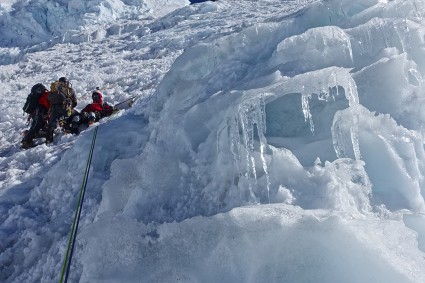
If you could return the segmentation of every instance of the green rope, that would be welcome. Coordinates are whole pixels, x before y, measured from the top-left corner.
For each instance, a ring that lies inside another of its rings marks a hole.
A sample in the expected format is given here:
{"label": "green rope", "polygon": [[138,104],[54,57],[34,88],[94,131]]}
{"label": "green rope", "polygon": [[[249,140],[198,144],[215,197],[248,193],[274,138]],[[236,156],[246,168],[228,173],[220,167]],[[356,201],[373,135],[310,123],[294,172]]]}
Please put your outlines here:
{"label": "green rope", "polygon": [[[92,141],[89,155],[87,161],[83,181],[81,187],[76,211],[75,212],[74,218],[69,239],[66,253],[61,272],[60,283],[64,283],[64,276],[65,274],[65,282],[67,282],[68,275],[74,246],[80,217],[85,192],[86,188],[89,171],[93,153],[93,151],[97,134],[98,126],[97,126],[94,131],[93,137]],[[66,275],[65,273],[66,270]]]}

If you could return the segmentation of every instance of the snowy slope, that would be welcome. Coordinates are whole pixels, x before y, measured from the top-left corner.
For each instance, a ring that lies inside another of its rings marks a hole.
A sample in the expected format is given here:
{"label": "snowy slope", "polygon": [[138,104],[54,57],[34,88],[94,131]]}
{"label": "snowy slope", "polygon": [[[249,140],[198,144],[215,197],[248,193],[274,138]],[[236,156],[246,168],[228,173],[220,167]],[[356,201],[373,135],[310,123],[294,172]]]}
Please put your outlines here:
{"label": "snowy slope", "polygon": [[51,146],[42,145],[26,151],[19,150],[20,133],[27,127],[20,108],[32,84],[68,76],[80,97],[77,108],[82,109],[90,100],[90,93],[96,86],[105,87],[105,101],[115,103],[136,95],[140,97],[132,109],[100,122],[70,275],[71,282],[422,282],[425,278],[425,163],[424,140],[425,4],[419,1],[348,1],[219,1],[190,5],[185,1],[8,1],[0,3],[0,77],[2,81],[0,130],[0,282],[58,282],[94,129],[92,126],[79,136],[62,136]]}

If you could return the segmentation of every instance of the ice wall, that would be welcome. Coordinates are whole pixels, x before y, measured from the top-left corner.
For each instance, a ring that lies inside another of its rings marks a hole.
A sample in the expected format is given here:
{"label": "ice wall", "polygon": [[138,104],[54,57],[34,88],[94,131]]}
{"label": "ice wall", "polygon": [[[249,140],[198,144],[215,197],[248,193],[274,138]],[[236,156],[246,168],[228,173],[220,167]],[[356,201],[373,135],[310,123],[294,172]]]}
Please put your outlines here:
{"label": "ice wall", "polygon": [[[421,28],[416,22],[402,35],[399,23],[408,23],[420,20],[415,13],[411,19],[385,17],[396,17],[397,2],[385,4],[371,1],[361,4],[344,1],[339,5],[331,5],[326,2],[317,3],[298,17],[277,23],[259,24],[238,33],[190,48],[177,59],[157,90],[156,99],[147,114],[151,119],[152,130],[150,140],[140,158],[140,187],[133,189],[131,198],[119,208],[114,208],[145,222],[182,220],[193,215],[209,215],[245,204],[279,202],[291,203],[307,208],[329,208],[347,211],[372,211],[374,205],[397,209],[407,208],[423,212],[423,149],[419,146],[424,123],[420,109],[423,102],[421,61],[414,61],[420,51],[409,47],[419,45]],[[403,131],[389,124],[385,130],[380,130],[378,121],[396,120]],[[380,177],[387,169],[393,177],[387,182],[381,182]],[[379,138],[370,143],[370,133],[378,133],[382,131],[387,134],[376,134]],[[333,26],[323,26],[328,16],[332,19]],[[334,170],[341,172],[342,178],[332,178]],[[305,20],[312,12],[319,21]],[[380,138],[382,151],[373,150]],[[318,18],[319,13],[325,6],[327,13]],[[159,178],[157,171],[170,172]],[[407,132],[413,137],[402,142]],[[384,18],[369,17],[372,12]],[[109,210],[106,205],[100,212]],[[387,115],[384,120],[378,114]],[[395,200],[402,195],[403,201]]]}
{"label": "ice wall", "polygon": [[[244,29],[239,33],[199,44],[186,50],[175,62],[156,91],[154,103],[144,113],[149,119],[149,140],[141,155],[131,160],[132,170],[126,170],[125,161],[117,161],[113,166],[111,179],[105,185],[97,219],[86,238],[89,251],[84,257],[84,279],[100,279],[117,274],[102,266],[110,263],[115,270],[124,271],[129,281],[141,276],[148,281],[171,281],[177,278],[187,281],[218,282],[234,281],[263,282],[279,279],[290,282],[376,282],[423,282],[424,199],[423,74],[423,5],[412,1],[317,1],[302,13],[274,23],[263,23]],[[122,254],[120,250],[98,251],[110,242],[117,243],[130,260],[124,263],[108,260]],[[127,228],[137,239],[116,233]],[[124,173],[133,181],[122,187]],[[110,235],[99,243],[96,235]]]}
{"label": "ice wall", "polygon": [[[210,44],[201,44],[188,50],[177,60],[157,91],[157,100],[150,110],[152,132],[149,142],[140,158],[140,187],[134,188],[127,202],[113,209],[145,222],[182,220],[195,215],[209,215],[241,205],[257,203],[284,202],[300,205],[306,208],[328,208],[357,211],[366,211],[370,209],[368,197],[371,189],[368,177],[362,166],[358,142],[357,115],[359,100],[355,82],[350,73],[350,68],[328,67],[324,60],[315,60],[317,54],[312,52],[310,70],[300,70],[298,75],[288,76],[280,63],[284,60],[282,50],[289,47],[295,55],[297,48],[287,46],[288,42],[307,41],[313,44],[314,40],[309,38],[313,35],[321,41],[326,37],[329,44],[319,44],[322,53],[325,49],[329,57],[339,45],[347,59],[341,59],[341,65],[351,64],[350,47],[345,36],[339,41],[344,31],[326,27],[313,30],[281,40],[276,36],[286,24],[265,24],[218,40]],[[337,111],[346,108],[351,110],[349,139],[333,141],[332,120]],[[302,115],[292,134],[274,125],[297,115]],[[295,96],[298,102],[288,106],[285,116],[270,110],[274,106],[280,107],[288,96]],[[331,177],[334,170],[347,170],[346,179],[339,180]],[[351,150],[353,160],[337,160],[337,157],[352,157],[341,154],[346,150]],[[106,204],[100,210],[99,215],[110,209]],[[318,158],[335,164],[316,162]],[[159,177],[157,172],[167,172]],[[304,167],[316,164],[314,168]],[[292,182],[295,175],[298,182]]]}

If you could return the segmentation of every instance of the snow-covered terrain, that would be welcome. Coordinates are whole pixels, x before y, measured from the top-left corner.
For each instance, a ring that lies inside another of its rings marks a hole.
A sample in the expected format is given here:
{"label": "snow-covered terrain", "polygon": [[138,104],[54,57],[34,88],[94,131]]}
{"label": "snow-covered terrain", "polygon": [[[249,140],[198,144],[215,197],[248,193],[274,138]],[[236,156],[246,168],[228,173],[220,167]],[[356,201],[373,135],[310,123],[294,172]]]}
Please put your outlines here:
{"label": "snow-covered terrain", "polygon": [[[425,110],[425,2],[414,0],[240,1],[222,0],[191,5],[189,1],[154,0],[0,0],[0,17],[0,275],[0,282],[59,282],[92,140],[97,134],[69,277],[70,282],[353,282],[425,283]],[[91,90],[100,87],[107,102],[115,104],[134,96],[139,97],[131,109],[102,120],[76,136],[58,134],[54,143],[25,150],[20,149],[21,132],[29,127],[21,109],[31,86],[39,82],[47,85],[62,76],[69,78],[79,97],[78,111],[91,102]]]}

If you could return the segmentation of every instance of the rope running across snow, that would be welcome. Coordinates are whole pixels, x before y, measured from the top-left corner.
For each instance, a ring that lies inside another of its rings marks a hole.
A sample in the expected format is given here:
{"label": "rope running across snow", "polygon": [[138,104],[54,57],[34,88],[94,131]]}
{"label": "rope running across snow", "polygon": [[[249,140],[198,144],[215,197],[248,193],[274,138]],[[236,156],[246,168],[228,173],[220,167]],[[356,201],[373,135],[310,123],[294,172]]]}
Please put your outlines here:
{"label": "rope running across snow", "polygon": [[[88,177],[90,169],[91,162],[98,129],[97,125],[94,132],[92,141],[90,151],[87,162],[84,176],[82,184],[80,191],[79,198],[76,211],[75,212],[74,220],[72,225],[66,253],[61,272],[60,279],[59,283],[67,282],[70,270],[71,262],[76,240],[83,202],[87,184]],[[141,95],[137,95],[117,104],[118,105],[125,103],[129,101],[132,103]],[[171,39],[166,46],[165,49],[169,46],[172,41]],[[155,58],[156,59],[160,56],[161,52],[159,52]],[[109,88],[108,86],[102,90]]]}
{"label": "rope running across snow", "polygon": [[83,202],[86,189],[89,172],[93,154],[93,151],[95,144],[98,129],[98,125],[94,130],[94,132],[90,150],[85,170],[84,176],[79,195],[79,198],[76,211],[75,212],[74,220],[71,229],[70,237],[69,238],[67,250],[65,255],[65,259],[63,263],[60,279],[60,283],[67,282],[73,253],[80,219]]}

